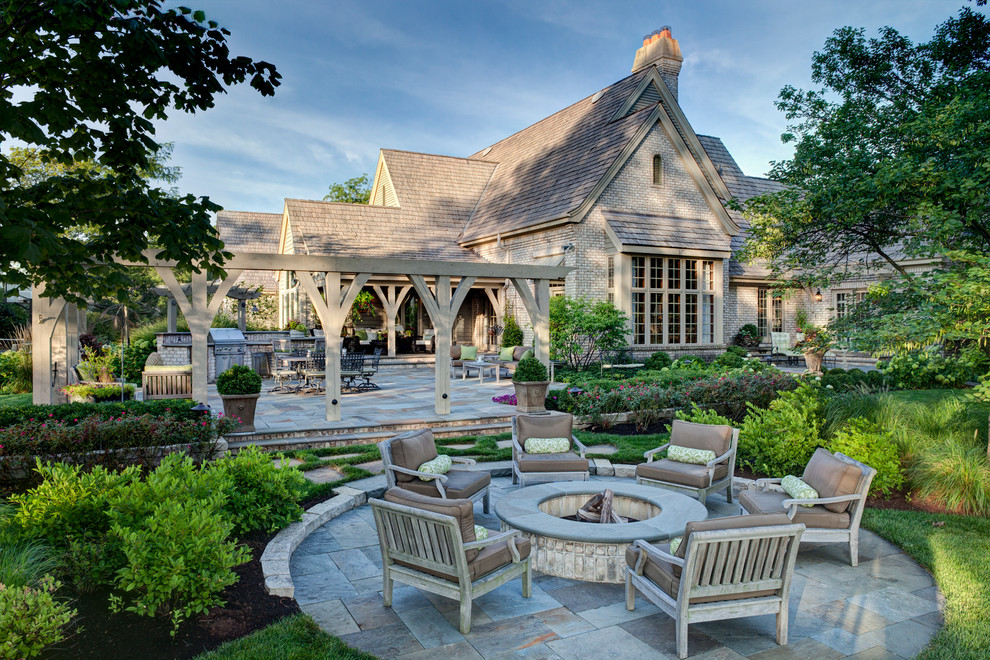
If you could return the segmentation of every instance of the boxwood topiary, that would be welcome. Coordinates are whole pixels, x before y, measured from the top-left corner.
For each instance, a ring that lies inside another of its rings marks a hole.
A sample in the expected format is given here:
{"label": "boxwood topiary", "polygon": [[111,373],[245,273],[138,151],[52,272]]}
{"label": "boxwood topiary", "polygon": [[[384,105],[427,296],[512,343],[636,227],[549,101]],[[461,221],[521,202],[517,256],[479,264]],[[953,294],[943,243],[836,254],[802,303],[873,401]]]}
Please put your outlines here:
{"label": "boxwood topiary", "polygon": [[668,367],[672,364],[673,360],[668,353],[661,351],[657,351],[650,355],[645,361],[645,368],[648,370],[659,370],[663,368]]}
{"label": "boxwood topiary", "polygon": [[534,357],[531,357],[520,360],[514,373],[513,380],[517,382],[539,382],[548,380],[548,376],[546,367]]}
{"label": "boxwood topiary", "polygon": [[216,382],[217,392],[222,395],[243,395],[258,394],[261,390],[262,382],[261,377],[250,368],[242,365],[233,365],[217,377]]}

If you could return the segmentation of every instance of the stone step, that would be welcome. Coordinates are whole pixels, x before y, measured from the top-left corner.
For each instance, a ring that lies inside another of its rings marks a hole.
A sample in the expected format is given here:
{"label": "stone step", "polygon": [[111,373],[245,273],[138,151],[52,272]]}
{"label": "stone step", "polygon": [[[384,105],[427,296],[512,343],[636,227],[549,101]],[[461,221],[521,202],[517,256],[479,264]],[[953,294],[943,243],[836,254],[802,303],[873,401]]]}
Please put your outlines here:
{"label": "stone step", "polygon": [[273,440],[299,440],[309,438],[320,438],[337,435],[381,431],[392,435],[429,425],[436,434],[447,428],[459,428],[482,425],[501,424],[507,427],[511,424],[512,414],[479,418],[436,421],[426,424],[420,420],[402,420],[381,424],[354,425],[331,428],[298,429],[282,431],[258,431],[248,434],[232,434],[227,437],[228,441],[234,443],[249,443],[260,444]]}

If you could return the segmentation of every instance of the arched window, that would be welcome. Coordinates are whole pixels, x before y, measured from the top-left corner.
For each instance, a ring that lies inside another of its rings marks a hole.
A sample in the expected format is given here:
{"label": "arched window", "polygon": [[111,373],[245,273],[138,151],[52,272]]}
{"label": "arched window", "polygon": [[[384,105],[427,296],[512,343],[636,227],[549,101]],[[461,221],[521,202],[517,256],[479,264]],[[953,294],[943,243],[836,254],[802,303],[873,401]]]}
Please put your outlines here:
{"label": "arched window", "polygon": [[653,185],[662,185],[663,181],[663,161],[661,155],[658,154],[653,156],[653,171],[652,175],[653,181]]}

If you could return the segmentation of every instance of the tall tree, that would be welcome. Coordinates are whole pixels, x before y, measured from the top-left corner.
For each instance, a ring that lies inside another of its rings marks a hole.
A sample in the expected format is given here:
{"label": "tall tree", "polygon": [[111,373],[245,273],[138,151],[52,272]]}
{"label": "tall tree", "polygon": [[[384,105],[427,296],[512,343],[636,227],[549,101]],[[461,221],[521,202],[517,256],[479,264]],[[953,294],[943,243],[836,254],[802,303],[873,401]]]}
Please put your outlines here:
{"label": "tall tree", "polygon": [[[41,161],[66,166],[59,174],[30,182],[6,149],[0,155],[0,272],[8,283],[22,286],[47,281],[47,292],[77,301],[99,295],[127,296],[132,276],[114,257],[143,262],[142,250],[155,246],[161,258],[213,268],[223,267],[223,246],[211,224],[211,214],[220,208],[206,197],[176,196],[152,186],[146,177],[161,150],[152,121],[166,119],[169,111],[195,112],[208,109],[226,86],[247,82],[264,96],[272,95],[280,77],[272,64],[230,54],[226,41],[229,32],[200,12],[182,7],[164,10],[159,0],[0,0],[0,146],[9,141],[36,151]],[[89,161],[100,167],[83,169],[72,164]],[[87,225],[93,232],[76,231]]]}
{"label": "tall tree", "polygon": [[329,193],[322,198],[326,201],[361,204],[366,204],[370,201],[371,185],[368,174],[365,173],[360,176],[349,179],[343,183],[334,183],[329,186]]}

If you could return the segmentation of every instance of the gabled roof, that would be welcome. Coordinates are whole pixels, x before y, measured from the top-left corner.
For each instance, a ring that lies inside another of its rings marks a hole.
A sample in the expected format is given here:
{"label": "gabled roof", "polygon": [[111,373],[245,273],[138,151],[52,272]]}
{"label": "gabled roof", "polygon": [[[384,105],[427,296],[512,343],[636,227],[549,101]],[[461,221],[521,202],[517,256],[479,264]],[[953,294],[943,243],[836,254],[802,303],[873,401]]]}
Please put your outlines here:
{"label": "gabled roof", "polygon": [[[283,215],[275,213],[262,213],[220,210],[217,214],[217,227],[219,235],[225,245],[225,249],[231,252],[277,254]],[[266,292],[273,293],[277,291],[277,277],[274,271],[245,271],[236,283],[252,286],[263,286]]]}
{"label": "gabled roof", "polygon": [[730,247],[730,237],[724,233],[716,230],[708,220],[672,217],[641,213],[632,213],[603,209],[602,213],[622,250],[629,246],[671,248],[678,249],[729,252]]}

